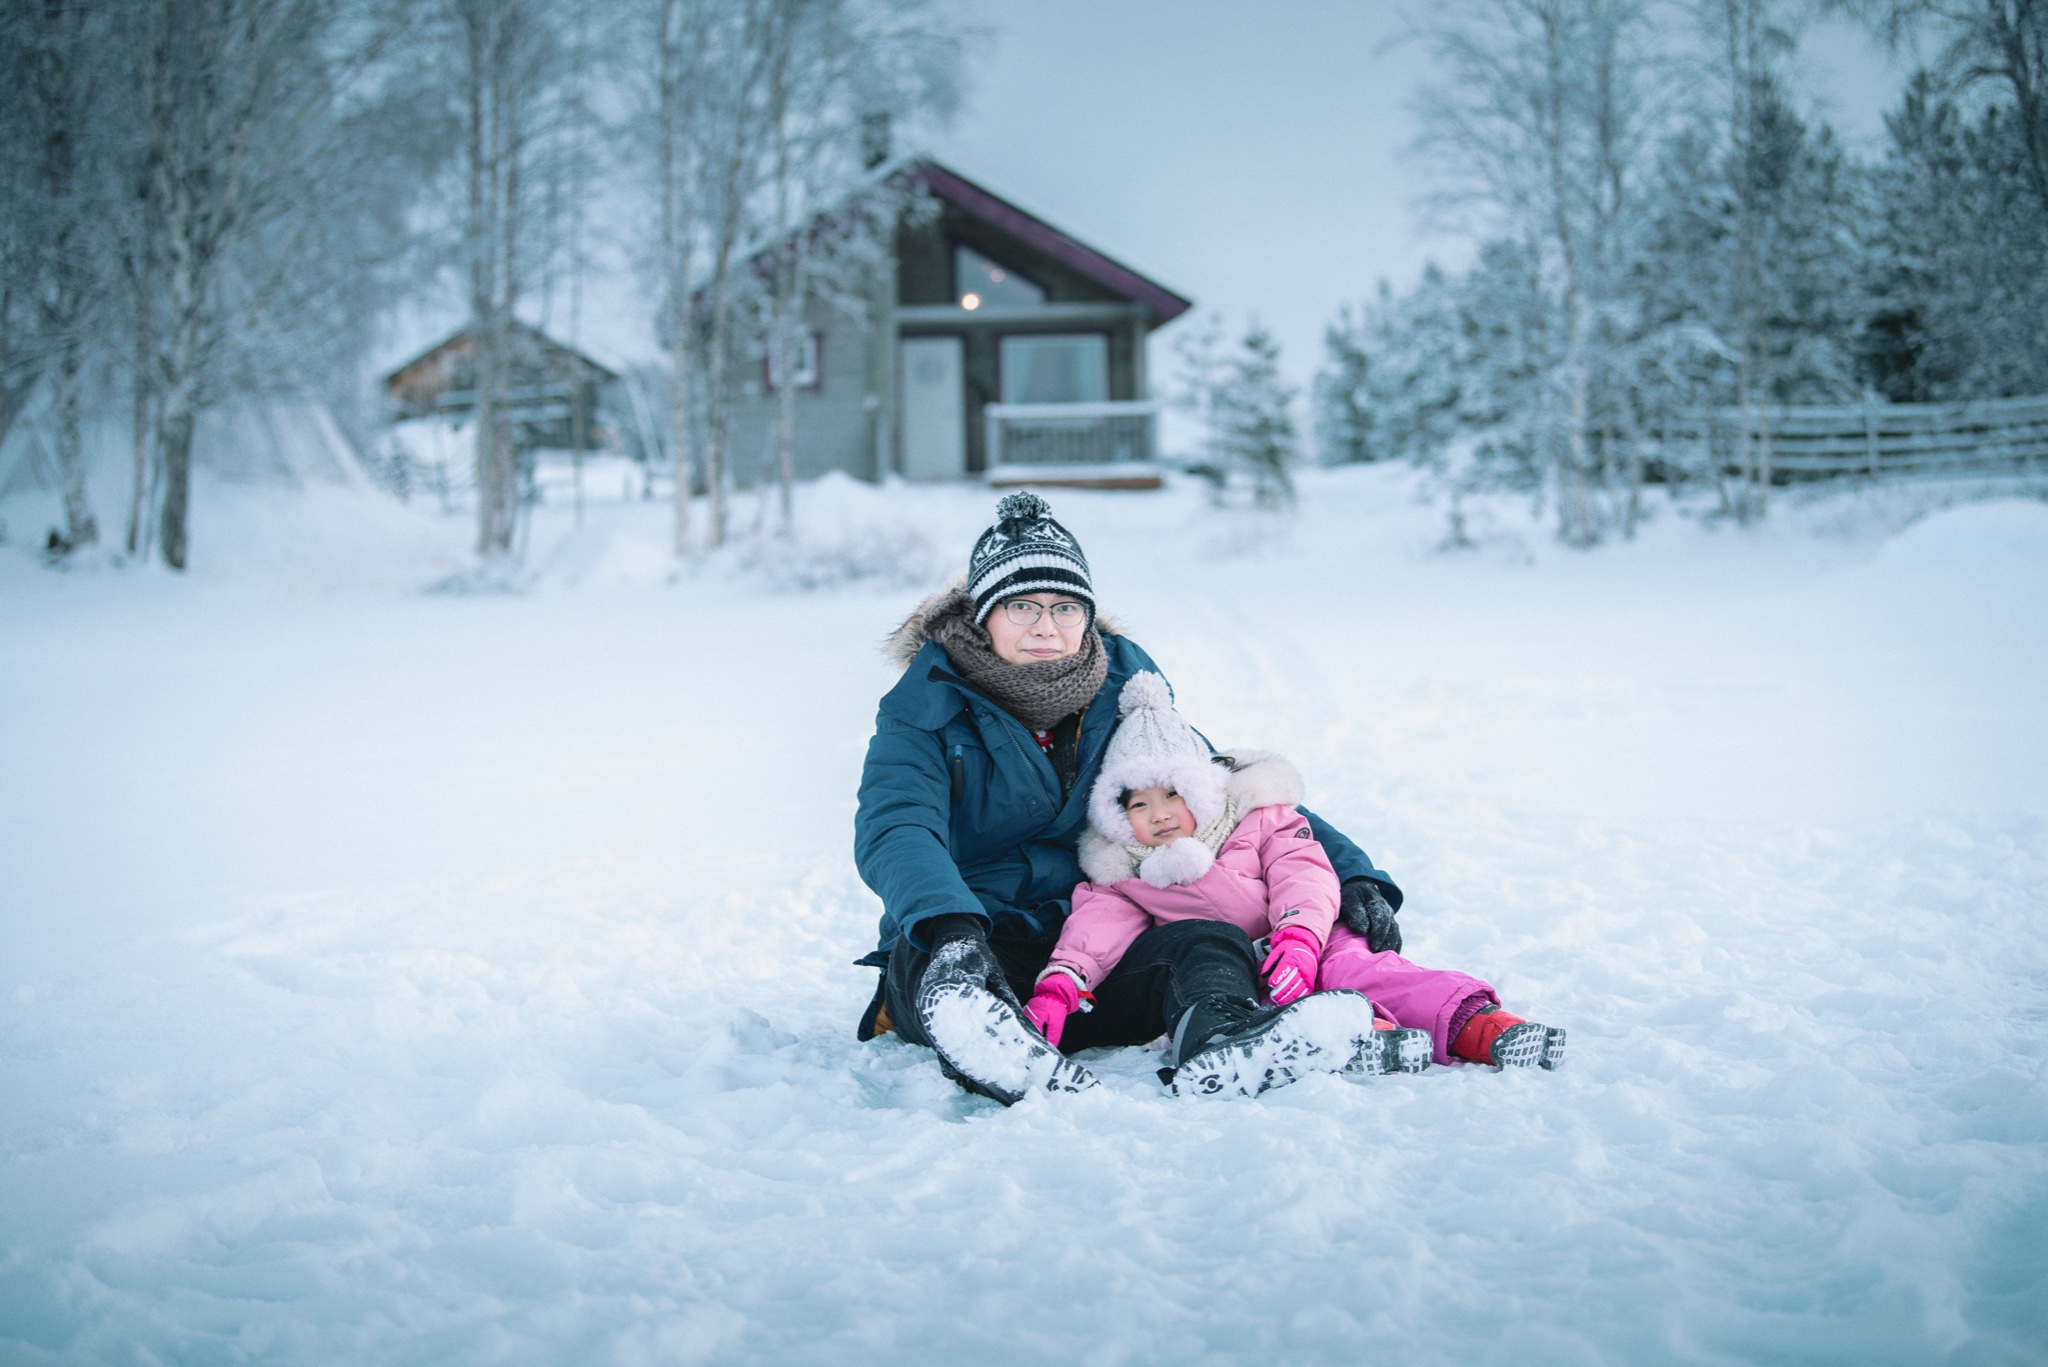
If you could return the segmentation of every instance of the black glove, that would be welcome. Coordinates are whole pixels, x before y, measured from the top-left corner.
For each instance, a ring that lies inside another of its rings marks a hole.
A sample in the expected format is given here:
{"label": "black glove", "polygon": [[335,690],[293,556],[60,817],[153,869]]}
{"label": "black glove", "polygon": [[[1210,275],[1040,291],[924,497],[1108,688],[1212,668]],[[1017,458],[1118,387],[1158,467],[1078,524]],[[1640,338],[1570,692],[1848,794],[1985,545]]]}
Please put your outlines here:
{"label": "black glove", "polygon": [[1376,953],[1390,950],[1399,953],[1403,943],[1395,912],[1372,879],[1360,877],[1344,881],[1341,889],[1340,918],[1347,927],[1367,940],[1369,949]]}
{"label": "black glove", "polygon": [[963,914],[945,914],[928,918],[917,924],[917,930],[929,951],[936,952],[942,944],[955,940],[974,939],[986,943],[986,933],[983,922],[974,916]]}

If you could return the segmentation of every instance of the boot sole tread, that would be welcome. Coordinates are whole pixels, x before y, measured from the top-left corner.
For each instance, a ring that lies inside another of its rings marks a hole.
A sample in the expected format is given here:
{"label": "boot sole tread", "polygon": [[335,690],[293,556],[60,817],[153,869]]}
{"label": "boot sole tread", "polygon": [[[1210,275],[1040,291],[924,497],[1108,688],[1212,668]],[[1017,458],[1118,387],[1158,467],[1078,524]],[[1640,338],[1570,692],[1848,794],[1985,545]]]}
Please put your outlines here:
{"label": "boot sole tread", "polygon": [[[1343,1072],[1366,1047],[1360,1036],[1371,1031],[1370,1005],[1360,993],[1341,991],[1311,994],[1297,1002],[1247,1036],[1230,1039],[1201,1050],[1182,1063],[1175,1072],[1172,1088],[1176,1096],[1258,1095],[1316,1072]],[[1359,1021],[1346,1040],[1323,1042],[1301,1032],[1308,1019],[1296,1014],[1306,1007],[1316,1017],[1338,1009],[1330,999],[1342,996],[1356,998]]]}
{"label": "boot sole tread", "polygon": [[1392,1030],[1376,1030],[1362,1047],[1358,1056],[1345,1070],[1347,1074],[1362,1076],[1421,1073],[1431,1066],[1433,1058],[1433,1043],[1429,1032],[1411,1027]]}
{"label": "boot sole tread", "polygon": [[[952,980],[921,987],[916,999],[918,1014],[946,1073],[969,1090],[1011,1106],[1035,1089],[1073,1093],[1099,1085],[1093,1075],[1049,1046],[1027,1020],[996,995],[972,983]],[[1011,1065],[1000,1069],[988,1065],[991,1043]],[[944,1004],[956,1001],[970,1009],[963,1012],[940,1011]]]}
{"label": "boot sole tread", "polygon": [[1550,1027],[1534,1022],[1523,1022],[1510,1027],[1494,1039],[1490,1053],[1492,1065],[1497,1068],[1516,1067],[1540,1067],[1547,1070],[1556,1070],[1564,1065],[1567,1032],[1561,1027]]}

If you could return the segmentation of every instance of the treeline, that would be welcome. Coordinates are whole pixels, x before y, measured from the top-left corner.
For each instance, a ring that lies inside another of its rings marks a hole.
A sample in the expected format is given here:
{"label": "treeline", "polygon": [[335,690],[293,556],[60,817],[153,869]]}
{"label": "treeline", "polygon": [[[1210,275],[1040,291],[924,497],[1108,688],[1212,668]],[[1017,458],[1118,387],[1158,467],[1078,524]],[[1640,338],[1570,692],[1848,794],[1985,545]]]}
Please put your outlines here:
{"label": "treeline", "polygon": [[[593,250],[597,207],[628,208],[608,239],[639,261],[670,364],[672,436],[713,489],[711,526],[694,535],[715,544],[724,537],[723,414],[739,339],[794,347],[799,308],[861,265],[860,233],[814,244],[790,229],[858,182],[890,128],[948,114],[957,100],[962,32],[929,0],[0,0],[0,441],[44,384],[66,508],[65,549],[118,535],[127,552],[185,566],[193,427],[200,412],[233,396],[288,392],[359,404],[366,349],[396,306],[460,294],[477,342],[478,550],[489,557],[511,550],[519,485],[509,408],[515,310],[564,280]],[[81,395],[95,377],[130,403],[134,459],[123,529],[110,534],[90,501],[81,454]],[[678,499],[678,546],[691,542],[688,499]],[[761,242],[783,242],[764,270],[753,257]]]}
{"label": "treeline", "polygon": [[[1475,0],[1416,33],[1443,77],[1424,97],[1421,147],[1447,185],[1437,209],[1470,226],[1478,243],[1472,266],[1457,273],[1431,267],[1410,290],[1387,290],[1332,323],[1311,406],[1326,461],[1405,460],[1435,467],[1451,490],[1522,490],[1554,508],[1561,538],[1578,546],[1632,531],[1646,480],[1709,479],[1735,517],[1762,516],[1774,481],[1771,410],[1783,404],[1965,399],[2048,393],[2048,0],[1845,0],[1835,5],[1895,43],[1915,38],[1936,55],[1886,117],[1890,146],[1874,160],[1848,154],[1796,84],[1801,23],[1814,9],[1782,0]],[[1734,450],[1712,455],[1661,439],[1676,417],[1732,408]]]}

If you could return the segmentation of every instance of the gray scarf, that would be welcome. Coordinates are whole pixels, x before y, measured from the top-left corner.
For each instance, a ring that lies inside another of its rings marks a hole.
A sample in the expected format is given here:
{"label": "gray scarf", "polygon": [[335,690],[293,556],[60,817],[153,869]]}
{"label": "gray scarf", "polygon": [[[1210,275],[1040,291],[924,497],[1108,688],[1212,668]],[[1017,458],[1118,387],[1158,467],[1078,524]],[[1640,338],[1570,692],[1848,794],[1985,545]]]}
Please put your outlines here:
{"label": "gray scarf", "polygon": [[1098,630],[1091,624],[1077,653],[1063,658],[1020,665],[1004,661],[993,652],[986,631],[973,623],[973,599],[958,590],[925,614],[924,629],[929,638],[938,642],[962,677],[1034,732],[1049,729],[1056,721],[1083,710],[1101,688],[1107,673],[1106,651]]}

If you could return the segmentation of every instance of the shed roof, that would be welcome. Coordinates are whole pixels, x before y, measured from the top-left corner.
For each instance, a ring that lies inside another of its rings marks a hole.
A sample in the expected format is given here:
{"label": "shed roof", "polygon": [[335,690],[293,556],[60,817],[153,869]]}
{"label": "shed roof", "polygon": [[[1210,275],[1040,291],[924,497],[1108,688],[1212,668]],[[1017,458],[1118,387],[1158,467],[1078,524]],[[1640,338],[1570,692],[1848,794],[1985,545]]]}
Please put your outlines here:
{"label": "shed roof", "polygon": [[[510,327],[517,342],[530,346],[537,345],[551,366],[578,369],[600,382],[617,380],[617,374],[583,352],[547,335],[539,329],[515,320]],[[405,387],[408,375],[420,371],[432,371],[452,353],[460,351],[472,344],[473,326],[466,325],[392,370],[382,378],[387,391],[394,392]]]}

